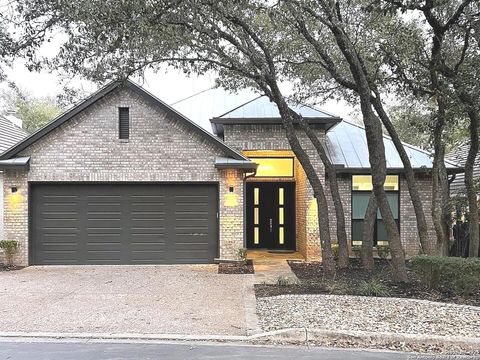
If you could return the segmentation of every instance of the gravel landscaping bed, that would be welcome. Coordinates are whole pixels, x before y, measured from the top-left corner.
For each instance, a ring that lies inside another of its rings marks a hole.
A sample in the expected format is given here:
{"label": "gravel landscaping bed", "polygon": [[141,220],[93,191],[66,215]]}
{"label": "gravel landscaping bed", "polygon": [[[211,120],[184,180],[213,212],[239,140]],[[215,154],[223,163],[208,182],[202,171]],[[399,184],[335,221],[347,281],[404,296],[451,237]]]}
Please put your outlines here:
{"label": "gravel landscaping bed", "polygon": [[272,297],[257,298],[257,312],[262,329],[268,331],[287,328],[304,327],[312,329],[382,332],[425,335],[460,336],[480,338],[480,307],[467,306],[408,299],[367,297],[343,295],[281,295]]}

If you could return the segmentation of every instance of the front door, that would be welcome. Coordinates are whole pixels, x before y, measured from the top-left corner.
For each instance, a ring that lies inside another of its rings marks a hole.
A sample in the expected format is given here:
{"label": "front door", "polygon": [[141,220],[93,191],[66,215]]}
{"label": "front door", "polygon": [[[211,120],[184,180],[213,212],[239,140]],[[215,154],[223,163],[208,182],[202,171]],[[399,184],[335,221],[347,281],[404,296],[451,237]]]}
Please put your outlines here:
{"label": "front door", "polygon": [[246,184],[247,228],[247,248],[253,248],[278,249],[295,250],[295,183],[291,182],[249,182]]}

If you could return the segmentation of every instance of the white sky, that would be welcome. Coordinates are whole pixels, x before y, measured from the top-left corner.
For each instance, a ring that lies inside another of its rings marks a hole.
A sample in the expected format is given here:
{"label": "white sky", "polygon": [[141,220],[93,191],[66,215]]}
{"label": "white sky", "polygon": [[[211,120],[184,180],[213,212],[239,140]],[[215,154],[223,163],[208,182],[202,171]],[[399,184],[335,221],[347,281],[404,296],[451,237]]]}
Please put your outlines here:
{"label": "white sky", "polygon": [[[140,83],[137,79],[132,79],[166,103],[171,104],[213,87],[215,80],[215,74],[188,77],[180,71],[172,68],[165,68],[165,71],[157,73],[147,72],[144,83]],[[251,91],[242,91],[237,94],[230,94],[220,89],[205,92],[189,100],[173,105],[173,107],[206,129],[211,130],[209,119],[214,116],[218,116],[258,96]],[[13,82],[21,89],[37,97],[57,96],[62,90],[60,74],[46,72],[32,73],[27,70],[22,61],[17,61],[11,69],[7,69],[8,80]],[[339,103],[333,100],[327,102],[318,108],[345,118],[350,118],[354,109],[344,102]],[[95,91],[97,86],[85,80],[74,79],[69,81],[69,86],[84,89],[87,94]],[[1,84],[4,88],[7,84]]]}

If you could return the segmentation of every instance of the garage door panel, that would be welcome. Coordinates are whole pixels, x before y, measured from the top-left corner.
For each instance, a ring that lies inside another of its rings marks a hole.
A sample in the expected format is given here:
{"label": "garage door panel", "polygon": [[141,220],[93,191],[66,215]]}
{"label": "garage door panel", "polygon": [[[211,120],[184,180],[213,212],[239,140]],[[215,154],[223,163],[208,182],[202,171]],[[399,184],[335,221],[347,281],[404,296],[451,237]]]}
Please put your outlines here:
{"label": "garage door panel", "polygon": [[217,235],[217,213],[218,191],[216,185],[204,184],[45,184],[32,184],[31,191],[32,219],[31,223],[32,263],[37,264],[155,264],[182,263],[211,263],[217,255],[218,248]]}

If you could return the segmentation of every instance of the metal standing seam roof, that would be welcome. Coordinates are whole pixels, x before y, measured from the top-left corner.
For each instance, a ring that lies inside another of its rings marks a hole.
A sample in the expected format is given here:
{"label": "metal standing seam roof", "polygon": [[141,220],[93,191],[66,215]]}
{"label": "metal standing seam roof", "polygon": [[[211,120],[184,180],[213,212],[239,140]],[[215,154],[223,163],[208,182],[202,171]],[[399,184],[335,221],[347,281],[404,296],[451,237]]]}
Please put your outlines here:
{"label": "metal standing seam roof", "polygon": [[[339,117],[322,110],[318,110],[308,106],[299,106],[291,105],[292,109],[307,119],[321,119],[331,126],[326,127],[326,149],[332,163],[338,166],[339,171],[366,171],[370,168],[368,146],[364,127],[344,120]],[[277,106],[265,96],[260,96],[211,120],[214,130],[218,133],[224,130],[218,125],[242,123],[279,123],[280,116]],[[403,143],[414,169],[424,169],[433,167],[433,157],[429,152],[405,143]],[[384,140],[387,168],[394,172],[403,170],[403,164],[391,138],[384,134]],[[451,173],[462,172],[463,168],[451,160],[446,160],[447,170]],[[265,120],[277,120],[268,122]]]}
{"label": "metal standing seam roof", "polygon": [[0,115],[0,154],[2,153],[28,136],[29,134],[28,132],[16,125],[6,118]]}
{"label": "metal standing seam roof", "polygon": [[[368,148],[365,130],[363,127],[344,120],[326,133],[326,145],[327,153],[333,164],[342,166],[347,169],[370,169]],[[403,143],[412,165],[413,169],[431,168],[433,165],[433,158],[431,154],[423,150],[409,144]],[[403,164],[391,138],[384,134],[384,141],[387,166],[388,169],[403,169]],[[450,160],[445,160],[448,171],[453,172],[462,172],[464,168]]]}
{"label": "metal standing seam roof", "polygon": [[[242,119],[253,118],[257,119],[268,118],[280,118],[280,114],[277,106],[273,103],[265,96],[259,96],[244,104],[217,117],[219,119]],[[297,105],[291,104],[290,108],[305,118],[337,118],[333,115],[306,105]]]}

